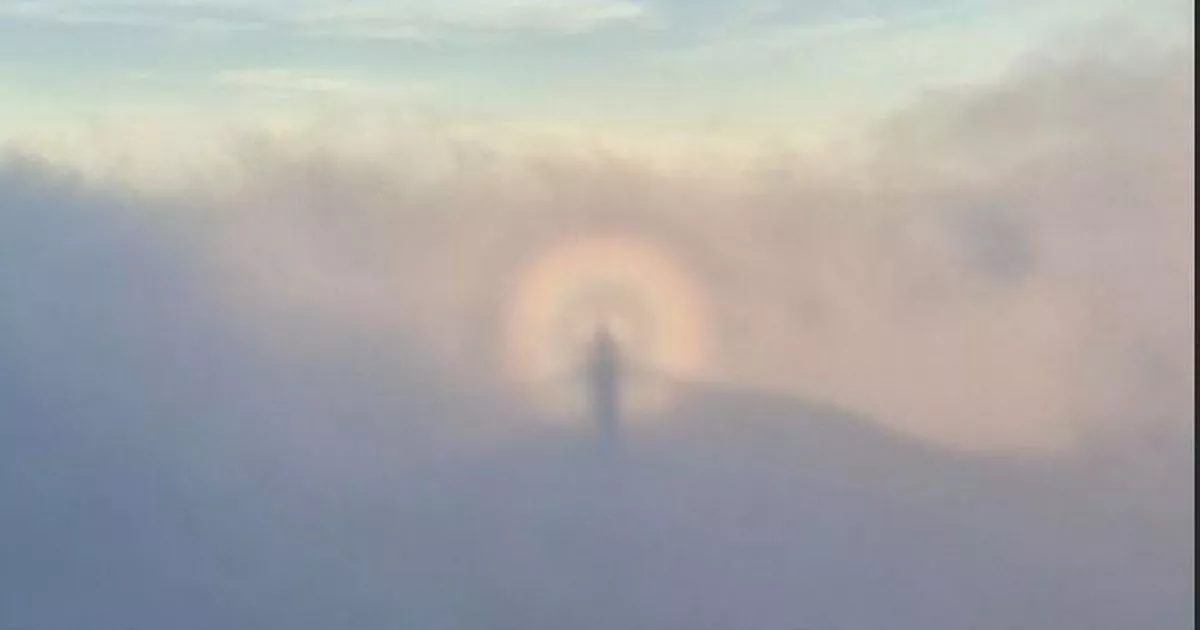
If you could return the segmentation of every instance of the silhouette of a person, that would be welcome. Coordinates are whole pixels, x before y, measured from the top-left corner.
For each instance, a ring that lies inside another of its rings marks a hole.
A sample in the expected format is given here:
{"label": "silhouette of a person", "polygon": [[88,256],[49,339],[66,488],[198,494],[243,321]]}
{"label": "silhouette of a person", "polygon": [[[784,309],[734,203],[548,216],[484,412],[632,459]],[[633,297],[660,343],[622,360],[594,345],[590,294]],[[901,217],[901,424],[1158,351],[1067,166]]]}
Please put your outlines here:
{"label": "silhouette of a person", "polygon": [[591,410],[601,444],[607,448],[614,448],[619,441],[620,424],[621,370],[619,348],[616,340],[606,325],[600,324],[595,331],[588,350],[588,382]]}

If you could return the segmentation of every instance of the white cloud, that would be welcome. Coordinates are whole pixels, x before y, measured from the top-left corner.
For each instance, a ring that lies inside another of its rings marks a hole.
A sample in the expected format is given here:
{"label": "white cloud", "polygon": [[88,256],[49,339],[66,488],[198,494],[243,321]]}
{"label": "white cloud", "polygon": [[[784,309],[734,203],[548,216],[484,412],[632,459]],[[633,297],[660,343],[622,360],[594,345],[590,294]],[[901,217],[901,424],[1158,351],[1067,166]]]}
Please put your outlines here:
{"label": "white cloud", "polygon": [[[1146,377],[1169,387],[1155,401],[1178,418],[1191,396],[1177,385],[1188,375],[1191,259],[1191,67],[1187,59],[1131,56],[1116,65],[1106,57],[1069,61],[1039,58],[1040,71],[1019,74],[996,86],[936,96],[876,134],[864,160],[849,160],[837,150],[803,159],[758,154],[737,163],[709,161],[694,151],[684,161],[666,165],[592,141],[596,134],[558,142],[565,152],[482,124],[469,134],[433,115],[399,127],[340,116],[314,131],[297,131],[285,143],[259,134],[227,151],[232,165],[217,178],[219,206],[254,208],[221,244],[247,265],[299,271],[299,277],[234,269],[231,282],[266,279],[245,293],[271,302],[275,290],[285,312],[361,316],[388,330],[409,330],[458,370],[479,369],[478,352],[464,352],[506,279],[510,257],[534,250],[556,235],[596,227],[631,230],[701,254],[696,261],[729,329],[723,380],[836,402],[869,413],[885,425],[943,442],[983,448],[1063,446],[1116,417],[1145,409]],[[228,70],[215,80],[255,90],[337,95],[376,88],[299,69]],[[353,258],[366,249],[328,234],[388,235],[366,263]],[[446,269],[444,282],[432,287],[424,273],[403,274],[402,269]],[[277,254],[263,248],[262,240],[249,234],[285,240]],[[1139,361],[1171,375],[1147,377]],[[117,134],[118,145],[128,147],[132,134]],[[299,231],[307,234],[301,243],[285,242]]]}

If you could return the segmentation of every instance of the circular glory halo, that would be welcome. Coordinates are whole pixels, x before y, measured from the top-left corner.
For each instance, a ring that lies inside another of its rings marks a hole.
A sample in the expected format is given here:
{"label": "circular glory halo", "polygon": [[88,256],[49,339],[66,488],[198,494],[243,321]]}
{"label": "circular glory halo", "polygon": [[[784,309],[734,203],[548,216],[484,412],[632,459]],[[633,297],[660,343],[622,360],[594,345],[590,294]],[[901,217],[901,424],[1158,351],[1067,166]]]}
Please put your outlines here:
{"label": "circular glory halo", "polygon": [[695,281],[675,259],[651,242],[634,237],[609,235],[576,238],[564,241],[535,257],[522,269],[505,313],[502,335],[505,372],[533,394],[536,401],[551,411],[572,415],[586,410],[587,382],[583,368],[591,340],[598,329],[607,329],[616,341],[621,355],[623,410],[629,418],[647,418],[671,403],[675,383],[703,378],[710,356],[710,309]]}

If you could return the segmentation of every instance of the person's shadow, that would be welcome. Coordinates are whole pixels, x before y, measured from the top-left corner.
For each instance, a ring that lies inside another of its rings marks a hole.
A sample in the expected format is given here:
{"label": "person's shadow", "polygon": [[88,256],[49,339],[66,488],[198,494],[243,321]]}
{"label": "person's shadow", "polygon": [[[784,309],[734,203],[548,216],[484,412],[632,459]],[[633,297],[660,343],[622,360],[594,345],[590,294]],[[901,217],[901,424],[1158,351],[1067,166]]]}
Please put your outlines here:
{"label": "person's shadow", "polygon": [[619,345],[606,324],[599,324],[595,330],[587,348],[586,365],[589,411],[595,426],[600,447],[608,451],[616,449],[620,442],[623,368]]}

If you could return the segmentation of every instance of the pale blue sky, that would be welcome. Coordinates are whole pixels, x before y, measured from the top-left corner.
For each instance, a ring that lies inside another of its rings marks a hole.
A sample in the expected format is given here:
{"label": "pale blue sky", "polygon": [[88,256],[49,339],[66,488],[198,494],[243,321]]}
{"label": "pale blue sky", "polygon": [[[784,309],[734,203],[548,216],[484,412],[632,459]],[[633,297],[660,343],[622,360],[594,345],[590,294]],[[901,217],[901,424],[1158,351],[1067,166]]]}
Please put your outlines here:
{"label": "pale blue sky", "polygon": [[524,122],[595,126],[762,129],[804,133],[881,114],[929,89],[990,80],[1022,56],[1106,19],[1139,19],[1155,37],[1190,38],[1191,3],[1166,0],[1047,1],[927,0],[836,2],[829,0],[362,0],[11,0],[0,5],[0,138],[100,119],[146,115],[270,117],[306,113],[348,103],[380,109],[420,108]]}

